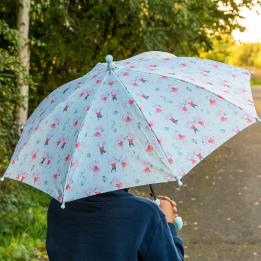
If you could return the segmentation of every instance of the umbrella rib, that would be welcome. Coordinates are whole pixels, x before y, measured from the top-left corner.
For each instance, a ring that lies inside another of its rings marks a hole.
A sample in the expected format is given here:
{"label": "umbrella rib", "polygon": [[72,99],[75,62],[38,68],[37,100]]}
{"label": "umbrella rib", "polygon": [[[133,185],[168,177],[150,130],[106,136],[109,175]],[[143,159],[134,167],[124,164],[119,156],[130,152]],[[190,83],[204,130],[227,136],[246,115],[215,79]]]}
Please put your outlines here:
{"label": "umbrella rib", "polygon": [[[92,105],[92,103],[95,99],[100,88],[102,88],[108,76],[108,70],[107,72],[106,70],[105,75],[101,83],[97,89],[90,102],[90,109]],[[65,196],[65,191],[66,191],[65,189],[69,174],[69,171],[67,176],[66,174],[65,184],[64,182],[63,197],[63,205],[65,202],[64,200]],[[83,124],[86,118],[86,117],[87,116],[83,117],[83,121],[82,121],[81,125]],[[79,131],[76,137],[76,142],[78,139],[79,135],[80,131]],[[72,155],[71,159],[73,159],[75,149],[72,153]],[[85,114],[88,115],[88,112]]]}
{"label": "umbrella rib", "polygon": [[[171,173],[174,173],[174,171],[172,167],[169,163],[167,157],[167,156],[162,146],[159,142],[157,137],[154,131],[149,125],[148,121],[143,112],[138,105],[138,104],[135,98],[131,94],[126,86],[121,80],[115,73],[116,72],[112,71],[113,74],[130,97],[132,97],[134,101],[134,103],[138,110],[141,114],[143,118],[147,124],[148,128],[150,129],[152,134],[155,139],[155,140],[159,146],[160,149],[163,154],[164,159],[163,163],[164,162],[168,169],[170,169]],[[177,181],[180,186],[182,183],[179,176],[174,174],[173,176]],[[158,156],[161,158],[161,157],[159,154]],[[158,152],[157,153],[158,155]]]}
{"label": "umbrella rib", "polygon": [[[164,76],[181,81],[182,81],[195,86],[199,88],[202,88],[207,91],[214,95],[222,97],[225,100],[234,106],[242,110],[242,109],[242,108],[235,104],[231,101],[224,97],[219,94],[216,93],[212,91],[207,89],[207,88],[201,86],[190,82],[191,81],[184,80],[180,78],[169,75],[164,75],[157,73],[142,71],[130,69],[123,66],[117,67],[118,69],[119,70],[126,70],[134,72],[149,74],[159,76]],[[253,116],[252,113],[247,110],[243,109],[244,112],[248,114],[250,116],[256,119],[257,123],[259,120],[259,119],[256,112],[256,116]],[[253,99],[253,96],[252,97]]]}

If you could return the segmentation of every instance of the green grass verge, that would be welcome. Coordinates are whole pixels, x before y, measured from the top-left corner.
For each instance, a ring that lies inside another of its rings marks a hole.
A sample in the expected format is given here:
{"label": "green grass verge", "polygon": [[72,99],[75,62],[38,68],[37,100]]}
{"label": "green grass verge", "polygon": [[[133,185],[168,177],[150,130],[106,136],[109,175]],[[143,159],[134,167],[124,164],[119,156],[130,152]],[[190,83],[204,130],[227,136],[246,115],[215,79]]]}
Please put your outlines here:
{"label": "green grass verge", "polygon": [[0,261],[7,261],[20,260],[22,261],[47,260],[47,254],[45,250],[46,226],[46,221],[47,209],[50,198],[49,196],[37,190],[19,182],[5,179],[5,181],[0,184]]}

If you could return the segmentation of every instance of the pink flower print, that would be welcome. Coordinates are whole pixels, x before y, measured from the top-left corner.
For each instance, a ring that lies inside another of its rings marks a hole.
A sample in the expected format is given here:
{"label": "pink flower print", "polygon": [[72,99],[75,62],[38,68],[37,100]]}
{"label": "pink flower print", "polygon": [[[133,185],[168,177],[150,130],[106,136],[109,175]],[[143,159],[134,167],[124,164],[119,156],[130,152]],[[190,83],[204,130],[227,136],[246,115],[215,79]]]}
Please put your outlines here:
{"label": "pink flower print", "polygon": [[100,168],[95,164],[92,168],[92,170],[95,174],[99,172],[100,172]]}
{"label": "pink flower print", "polygon": [[199,105],[196,105],[193,101],[189,101],[188,104],[192,107],[194,108]]}
{"label": "pink flower print", "polygon": [[108,99],[108,96],[104,95],[102,98],[102,99],[105,103]]}
{"label": "pink flower print", "polygon": [[194,166],[197,162],[197,160],[193,158],[192,157],[191,162]]}
{"label": "pink flower print", "polygon": [[95,113],[97,114],[96,115],[98,119],[102,118],[103,117],[100,111],[99,111]]}
{"label": "pink flower print", "polygon": [[187,112],[188,110],[186,106],[182,106],[182,110],[183,112]]}
{"label": "pink flower print", "polygon": [[106,152],[104,145],[103,145],[99,146],[100,155],[101,154],[105,154]]}
{"label": "pink flower print", "polygon": [[127,165],[127,162],[123,161],[122,160],[121,164],[124,169]]}
{"label": "pink flower print", "polygon": [[52,177],[53,177],[54,180],[57,180],[58,176],[58,173],[54,173]]}
{"label": "pink flower print", "polygon": [[116,183],[115,187],[118,189],[122,189],[123,188],[123,184],[121,183]]}
{"label": "pink flower print", "polygon": [[78,142],[75,144],[75,148],[78,149],[80,146],[80,142]]}
{"label": "pink flower print", "polygon": [[154,124],[153,121],[149,121],[148,124],[149,127],[152,128]]}
{"label": "pink flower print", "polygon": [[69,105],[65,105],[64,109],[62,110],[64,111],[68,111]]}
{"label": "pink flower print", "polygon": [[174,162],[175,161],[171,158],[168,158],[168,160],[169,164],[173,164]]}
{"label": "pink flower print", "polygon": [[61,148],[64,149],[64,148],[67,143],[67,142],[68,141],[64,140],[62,145]]}
{"label": "pink flower print", "polygon": [[139,77],[141,78],[137,79],[143,83],[144,83],[148,80],[146,80],[142,77]]}
{"label": "pink flower print", "polygon": [[194,133],[198,132],[199,131],[197,127],[193,124],[191,127],[193,129]]}
{"label": "pink flower print", "polygon": [[94,135],[94,136],[98,138],[101,137],[101,131],[97,130]]}
{"label": "pink flower print", "polygon": [[113,86],[114,82],[113,80],[110,80],[108,83],[109,86]]}
{"label": "pink flower print", "polygon": [[86,108],[87,113],[90,109],[90,105],[87,105]]}
{"label": "pink flower print", "polygon": [[183,67],[187,67],[187,64],[185,63],[181,63],[180,66]]}
{"label": "pink flower print", "polygon": [[216,100],[211,98],[209,100],[210,105],[216,105]]}
{"label": "pink flower print", "polygon": [[131,85],[134,87],[138,87],[139,86],[137,82],[135,82]]}
{"label": "pink flower print", "polygon": [[36,158],[36,152],[33,152],[32,155],[32,160],[35,160]]}
{"label": "pink flower print", "polygon": [[16,160],[12,160],[12,164],[15,165],[16,164]]}
{"label": "pink flower print", "polygon": [[134,103],[134,101],[135,100],[132,99],[128,100],[128,104],[131,105],[135,104]]}
{"label": "pink flower print", "polygon": [[79,96],[82,97],[85,95],[85,92],[82,92],[82,94],[81,92]]}
{"label": "pink flower print", "polygon": [[196,155],[201,161],[203,158],[203,157],[201,152],[197,152],[199,153],[196,153]]}
{"label": "pink flower print", "polygon": [[47,137],[45,140],[45,141],[44,145],[48,145],[49,143],[50,138]]}
{"label": "pink flower print", "polygon": [[211,137],[207,139],[207,142],[210,144],[214,144],[215,142],[214,138]]}
{"label": "pink flower print", "polygon": [[38,183],[40,178],[38,177],[40,176],[36,176],[33,178],[33,182],[34,184]]}
{"label": "pink flower print", "polygon": [[176,87],[172,87],[171,89],[171,93],[172,92],[176,93],[178,90],[178,88]]}
{"label": "pink flower print", "polygon": [[123,72],[122,75],[124,76],[128,76],[130,74],[127,72]]}
{"label": "pink flower print", "polygon": [[116,172],[116,162],[112,162],[114,163],[111,163],[111,172],[114,172],[112,171]]}
{"label": "pink flower print", "polygon": [[146,148],[146,152],[150,153],[153,152],[154,149],[152,145],[150,144],[148,144]]}
{"label": "pink flower print", "polygon": [[178,134],[178,138],[181,140],[184,140],[185,139],[185,135],[183,134]]}
{"label": "pink flower print", "polygon": [[87,92],[84,98],[86,101],[90,95],[88,92]]}
{"label": "pink flower print", "polygon": [[220,117],[220,121],[222,122],[226,122],[227,121],[227,117],[223,115]]}
{"label": "pink flower print", "polygon": [[158,113],[162,111],[163,110],[159,107],[158,106],[155,110],[157,114]]}
{"label": "pink flower print", "polygon": [[248,118],[246,118],[246,122],[248,123],[252,123],[254,121],[252,119]]}
{"label": "pink flower print", "polygon": [[69,161],[70,159],[70,155],[68,153],[65,158],[65,161]]}
{"label": "pink flower print", "polygon": [[77,127],[78,123],[78,120],[76,120],[73,122],[73,126],[76,127]]}
{"label": "pink flower print", "polygon": [[146,173],[151,173],[151,168],[149,167],[145,167],[143,171]]}
{"label": "pink flower print", "polygon": [[70,184],[67,184],[65,188],[66,191],[70,190],[71,188]]}
{"label": "pink flower print", "polygon": [[173,117],[172,116],[169,120],[173,123],[177,124],[178,122],[178,120]]}
{"label": "pink flower print", "polygon": [[150,97],[144,94],[142,94],[141,97],[145,99],[148,99]]}
{"label": "pink flower print", "polygon": [[26,178],[23,174],[21,177],[21,181],[23,182]]}
{"label": "pink flower print", "polygon": [[47,161],[47,165],[50,165],[51,164],[51,160],[49,158]]}
{"label": "pink flower print", "polygon": [[42,159],[40,163],[43,164],[44,164],[44,163],[47,158],[48,157],[42,157]]}
{"label": "pink flower print", "polygon": [[199,125],[204,126],[205,124],[206,123],[202,120],[199,120],[198,123]]}
{"label": "pink flower print", "polygon": [[124,119],[125,123],[127,123],[127,124],[132,122],[132,118],[128,115],[127,116],[126,115]]}
{"label": "pink flower print", "polygon": [[133,138],[128,138],[129,147],[134,146],[134,143]]}
{"label": "pink flower print", "polygon": [[96,84],[98,84],[102,82],[102,80],[98,79],[96,80]]}
{"label": "pink flower print", "polygon": [[56,128],[56,123],[52,123],[51,125],[51,129],[52,127],[53,129]]}
{"label": "pink flower print", "polygon": [[122,141],[124,140],[120,140],[119,142],[118,140],[118,145],[119,147],[123,147],[124,142]]}
{"label": "pink flower print", "polygon": [[112,101],[116,101],[117,99],[117,94],[113,93],[112,94]]}
{"label": "pink flower print", "polygon": [[51,103],[52,105],[55,101],[53,98],[51,101]]}

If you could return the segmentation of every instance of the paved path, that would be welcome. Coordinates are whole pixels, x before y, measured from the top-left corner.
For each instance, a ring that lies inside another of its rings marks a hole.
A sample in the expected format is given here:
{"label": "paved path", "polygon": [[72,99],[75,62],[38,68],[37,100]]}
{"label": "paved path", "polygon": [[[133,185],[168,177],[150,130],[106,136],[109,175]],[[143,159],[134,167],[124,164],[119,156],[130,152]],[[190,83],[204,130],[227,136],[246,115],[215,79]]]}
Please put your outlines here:
{"label": "paved path", "polygon": [[[184,219],[185,225],[180,234],[185,243],[186,260],[201,261],[209,260],[214,261],[261,261],[261,124],[255,124],[249,127],[226,143],[208,157],[199,165],[186,176],[183,179],[184,186],[178,189],[175,183],[156,185],[155,189],[158,194],[165,194],[174,197],[178,204],[179,213]],[[261,115],[261,87],[253,89],[254,98],[259,115]],[[139,194],[148,195],[147,187],[139,189]]]}

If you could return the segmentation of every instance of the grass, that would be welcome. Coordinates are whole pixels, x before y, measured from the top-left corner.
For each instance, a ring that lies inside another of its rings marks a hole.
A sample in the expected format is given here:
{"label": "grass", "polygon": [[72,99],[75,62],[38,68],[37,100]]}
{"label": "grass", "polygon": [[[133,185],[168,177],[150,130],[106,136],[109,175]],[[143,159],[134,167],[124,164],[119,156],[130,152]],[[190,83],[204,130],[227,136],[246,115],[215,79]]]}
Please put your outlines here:
{"label": "grass", "polygon": [[47,260],[47,254],[45,250],[46,226],[46,219],[47,209],[50,197],[39,191],[24,184],[9,180],[5,180],[0,186],[0,260],[3,261],[23,260],[24,261]]}

